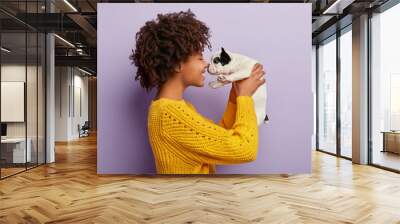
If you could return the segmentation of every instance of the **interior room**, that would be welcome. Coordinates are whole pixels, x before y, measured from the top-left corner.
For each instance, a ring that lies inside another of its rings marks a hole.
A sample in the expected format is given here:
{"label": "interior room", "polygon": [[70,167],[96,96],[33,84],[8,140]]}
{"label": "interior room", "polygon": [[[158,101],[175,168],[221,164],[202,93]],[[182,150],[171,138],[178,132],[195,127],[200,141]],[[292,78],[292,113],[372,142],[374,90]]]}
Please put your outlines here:
{"label": "interior room", "polygon": [[[330,223],[400,223],[400,29],[400,0],[207,0],[185,1],[163,0],[0,0],[0,223]],[[196,88],[191,88],[183,95],[179,95],[187,83],[211,89],[207,82],[212,78],[221,83],[225,74],[211,74],[210,64],[231,65],[237,49],[256,58],[269,58],[260,62],[264,67],[258,73],[266,73],[268,123],[262,128],[256,123],[255,102],[250,93],[245,94],[234,86],[247,80],[236,80],[208,95]],[[210,38],[202,23],[177,22],[179,17],[164,17],[165,21],[176,18],[166,29],[156,17],[171,9],[191,9],[195,19],[211,27]],[[263,21],[254,13],[262,9],[265,16],[276,15],[276,20]],[[210,39],[219,51],[218,60],[206,46]],[[306,130],[288,138],[279,138],[301,126]],[[145,27],[141,31],[146,42],[133,34],[141,34],[135,24]],[[309,10],[301,18],[296,16],[299,8]],[[197,65],[187,70],[180,66],[189,62]],[[159,91],[147,92],[145,85],[152,85]],[[299,51],[310,52],[300,57],[293,59]],[[305,28],[293,26],[304,19]],[[290,96],[296,96],[297,91],[306,93],[293,100]],[[144,167],[146,172],[137,172],[136,167]],[[293,121],[292,129],[282,125]],[[117,30],[126,31],[130,35],[118,34]],[[204,45],[204,56],[197,48]],[[166,166],[176,168],[164,173]],[[272,30],[292,33],[283,35]],[[195,167],[188,173],[185,167]],[[291,49],[293,54],[281,53]],[[158,140],[152,130],[158,131]],[[202,35],[192,35],[199,30]],[[296,72],[284,73],[299,68]]]}

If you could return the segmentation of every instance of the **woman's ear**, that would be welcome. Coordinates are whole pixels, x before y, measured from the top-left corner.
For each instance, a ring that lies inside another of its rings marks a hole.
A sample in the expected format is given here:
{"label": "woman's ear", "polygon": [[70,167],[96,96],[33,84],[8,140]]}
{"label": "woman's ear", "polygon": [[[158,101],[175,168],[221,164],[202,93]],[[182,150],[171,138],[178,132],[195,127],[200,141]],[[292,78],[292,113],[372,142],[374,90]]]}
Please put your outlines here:
{"label": "woman's ear", "polygon": [[174,68],[174,72],[176,73],[180,73],[181,71],[181,65],[180,64],[178,65]]}

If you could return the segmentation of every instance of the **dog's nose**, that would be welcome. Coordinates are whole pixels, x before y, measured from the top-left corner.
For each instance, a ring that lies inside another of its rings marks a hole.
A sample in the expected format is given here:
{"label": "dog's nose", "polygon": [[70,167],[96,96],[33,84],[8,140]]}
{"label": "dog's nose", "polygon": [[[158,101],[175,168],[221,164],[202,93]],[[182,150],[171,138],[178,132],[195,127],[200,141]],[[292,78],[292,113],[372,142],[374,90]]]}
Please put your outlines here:
{"label": "dog's nose", "polygon": [[211,74],[210,69],[210,65],[209,63],[206,67],[207,72]]}

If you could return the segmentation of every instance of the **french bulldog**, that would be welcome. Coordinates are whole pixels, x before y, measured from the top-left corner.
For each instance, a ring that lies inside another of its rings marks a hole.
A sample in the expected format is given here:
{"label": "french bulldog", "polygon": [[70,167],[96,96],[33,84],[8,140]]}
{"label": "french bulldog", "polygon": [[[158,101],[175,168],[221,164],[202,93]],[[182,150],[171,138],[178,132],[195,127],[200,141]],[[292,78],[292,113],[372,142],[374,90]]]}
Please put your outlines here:
{"label": "french bulldog", "polygon": [[[216,75],[217,77],[215,81],[211,81],[208,85],[212,88],[218,88],[235,81],[245,79],[250,75],[254,65],[258,63],[258,61],[249,57],[240,54],[227,51],[222,47],[221,50],[212,54],[210,62],[207,71],[212,75]],[[266,113],[267,93],[267,88],[265,83],[260,86],[252,96],[254,103],[257,119],[258,126],[263,123],[268,123],[269,119]]]}

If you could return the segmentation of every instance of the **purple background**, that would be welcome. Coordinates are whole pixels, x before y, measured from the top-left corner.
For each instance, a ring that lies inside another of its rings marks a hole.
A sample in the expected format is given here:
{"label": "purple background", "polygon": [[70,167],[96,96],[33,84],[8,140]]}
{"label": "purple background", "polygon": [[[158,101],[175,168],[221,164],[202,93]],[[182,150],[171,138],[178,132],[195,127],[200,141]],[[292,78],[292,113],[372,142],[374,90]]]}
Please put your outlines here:
{"label": "purple background", "polygon": [[[195,13],[198,19],[206,23],[210,28],[212,37],[210,41],[214,51],[222,47],[230,51],[249,55],[262,63],[267,74],[268,96],[267,110],[270,120],[270,124],[259,128],[259,150],[257,160],[251,163],[217,167],[217,173],[242,174],[311,173],[311,140],[313,125],[313,98],[311,88],[311,4],[268,4],[262,3],[186,4],[146,3],[122,4],[100,3],[98,9],[98,164],[98,174],[132,174],[155,173],[155,166],[147,134],[147,113],[150,102],[156,91],[147,94],[134,79],[136,69],[128,58],[135,45],[134,35],[145,22],[156,17],[158,13],[173,12],[190,9]],[[216,122],[221,118],[228,99],[229,86],[213,91],[206,85],[212,78],[207,74],[206,84],[203,88],[189,87],[183,97],[192,103],[200,113]],[[210,54],[207,48],[203,54],[208,58]]]}

